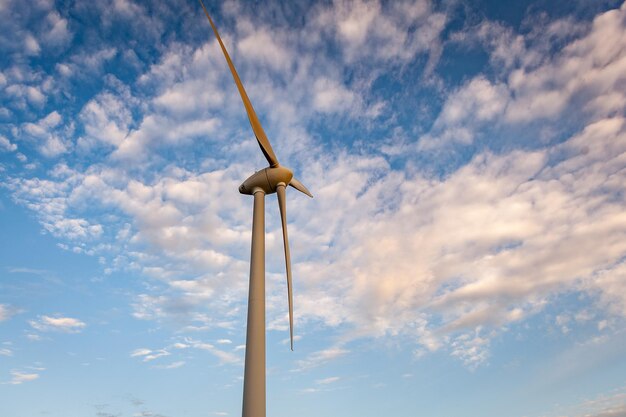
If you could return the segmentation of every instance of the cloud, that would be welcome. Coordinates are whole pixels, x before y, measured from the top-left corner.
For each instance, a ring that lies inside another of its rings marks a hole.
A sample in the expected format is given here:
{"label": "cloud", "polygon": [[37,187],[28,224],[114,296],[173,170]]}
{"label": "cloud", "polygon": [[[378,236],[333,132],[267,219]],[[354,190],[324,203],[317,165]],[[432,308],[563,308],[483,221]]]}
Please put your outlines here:
{"label": "cloud", "polygon": [[71,40],[73,35],[68,28],[68,20],[62,17],[56,10],[52,10],[47,15],[42,26],[42,32],[41,39],[48,45],[57,47],[67,45]]}
{"label": "cloud", "polygon": [[10,306],[6,304],[0,304],[0,322],[6,321],[18,312],[15,309]]}
{"label": "cloud", "polygon": [[[189,338],[185,338],[184,343],[178,342],[168,347],[162,349],[154,350],[146,348],[140,348],[133,351],[130,355],[132,357],[141,357],[144,362],[149,362],[158,358],[172,355],[171,349],[181,350],[186,349],[197,349],[209,352],[210,353],[218,358],[221,364],[231,364],[238,363],[242,360],[240,357],[234,354],[217,348],[211,344]],[[161,369],[174,369],[182,366],[187,362],[183,361],[176,361],[169,364],[156,366]]]}
{"label": "cloud", "polygon": [[221,364],[230,364],[237,363],[241,362],[241,358],[235,354],[218,349],[210,344],[188,338],[184,340],[193,348],[208,351],[219,359]]}
{"label": "cloud", "polygon": [[7,152],[15,152],[17,149],[17,145],[13,143],[8,139],[1,135],[0,136],[0,150]]}
{"label": "cloud", "polygon": [[318,384],[325,385],[330,384],[336,382],[342,378],[338,377],[334,376],[336,377],[330,377],[322,379],[316,380],[315,383]]}
{"label": "cloud", "polygon": [[570,106],[582,104],[587,112],[596,117],[607,115],[624,108],[626,97],[615,92],[621,90],[615,87],[624,80],[626,50],[623,45],[626,38],[626,28],[624,24],[625,11],[623,7],[599,15],[594,19],[591,29],[585,36],[575,40],[566,46],[552,61],[533,70],[519,69],[512,72],[509,77],[509,84],[516,97],[507,110],[506,119],[512,122],[520,122],[545,118],[551,118],[561,113]]}
{"label": "cloud", "polygon": [[444,13],[434,12],[431,1],[402,1],[386,4],[376,1],[359,1],[346,2],[336,1],[330,7],[322,8],[314,21],[319,30],[332,31],[341,44],[344,57],[348,63],[363,59],[373,59],[382,61],[397,60],[407,62],[413,59],[417,53],[424,52],[429,53],[431,61],[427,67],[427,72],[431,71],[439,58],[441,51],[440,35],[445,27],[447,18]]}
{"label": "cloud", "polygon": [[[588,28],[567,18],[552,22],[549,29],[533,32],[525,38],[500,24],[487,21],[481,23],[475,32],[454,34],[451,39],[470,45],[476,38],[485,44],[493,65],[500,73],[497,80],[488,80],[482,74],[475,77],[449,95],[430,132],[421,139],[419,149],[429,149],[435,146],[445,146],[455,142],[466,145],[489,136],[508,134],[502,129],[554,121],[558,117],[568,117],[568,113],[577,115],[577,119],[563,125],[580,124],[581,120],[591,122],[616,115],[623,111],[626,105],[626,96],[620,93],[619,85],[624,82],[626,48],[622,47],[626,38],[625,12],[623,8],[599,14]],[[546,127],[538,139],[547,142],[562,133],[558,127]],[[565,46],[550,54],[554,43],[567,41]]]}
{"label": "cloud", "polygon": [[39,378],[40,374],[36,373],[27,373],[15,370],[13,370],[10,372],[12,376],[11,380],[6,383],[13,385],[19,385],[25,382],[33,381]]}
{"label": "cloud", "polygon": [[133,357],[142,357],[143,362],[149,362],[162,357],[171,355],[171,353],[165,349],[161,349],[154,351],[150,349],[140,348],[132,352],[130,356]]}
{"label": "cloud", "polygon": [[141,356],[145,356],[151,353],[152,351],[152,350],[145,348],[140,348],[133,351],[130,356],[133,357]]}
{"label": "cloud", "polygon": [[306,370],[323,365],[329,362],[345,355],[351,351],[340,347],[332,347],[317,351],[310,354],[305,359],[297,361],[297,371],[302,371]]}
{"label": "cloud", "polygon": [[352,108],[358,98],[355,94],[347,89],[341,84],[336,81],[323,78],[316,80],[313,87],[314,94],[313,103],[315,109],[322,112],[332,113],[345,108],[346,109]]}
{"label": "cloud", "polygon": [[29,324],[36,330],[48,332],[49,331],[68,333],[80,333],[86,326],[86,324],[80,320],[75,318],[56,316],[53,317],[44,315],[45,316],[39,316],[37,320],[29,320]]}
{"label": "cloud", "polygon": [[261,28],[253,33],[244,37],[238,42],[237,47],[240,54],[248,59],[257,60],[267,65],[276,69],[289,69],[295,56],[294,52],[288,49],[287,45],[289,38],[285,35],[278,37],[276,31],[271,32],[265,28]]}
{"label": "cloud", "polygon": [[81,50],[69,56],[68,60],[60,63],[61,73],[68,73],[72,75],[82,76],[85,77],[89,75],[93,76],[102,74],[106,64],[114,59],[118,55],[119,51],[116,47],[111,46],[109,47],[103,47],[93,50]]}
{"label": "cloud", "polygon": [[569,407],[568,413],[576,417],[621,417],[626,416],[626,391],[625,387],[619,387],[586,400],[579,404]]}
{"label": "cloud", "polygon": [[5,88],[4,90],[11,101],[15,102],[15,107],[20,108],[24,108],[30,105],[37,108],[41,108],[47,100],[47,96],[43,90],[38,86],[19,84],[12,84]]}
{"label": "cloud", "polygon": [[25,49],[28,55],[37,55],[41,52],[41,48],[38,41],[37,40],[32,34],[28,34],[25,38],[24,43]]}
{"label": "cloud", "polygon": [[184,361],[178,361],[165,365],[159,365],[155,366],[155,368],[160,369],[176,369],[181,367],[185,365],[186,362]]}
{"label": "cloud", "polygon": [[[463,334],[450,342],[451,353],[467,363],[486,361],[485,350],[489,346],[490,330],[520,321],[542,309],[548,297],[563,291],[593,289],[599,293],[598,306],[614,309],[620,315],[623,304],[619,284],[625,252],[622,201],[623,190],[619,161],[626,147],[625,121],[621,118],[608,118],[588,125],[584,130],[560,145],[540,151],[517,151],[500,155],[485,153],[476,155],[469,164],[442,179],[398,174],[380,165],[365,165],[361,158],[347,157],[316,167],[312,176],[317,198],[310,208],[298,205],[298,216],[310,219],[300,231],[300,241],[317,243],[299,248],[300,254],[310,260],[295,265],[295,275],[302,277],[305,296],[296,296],[299,317],[320,320],[330,326],[350,322],[358,329],[357,335],[407,335],[432,350],[446,345],[444,333]],[[611,242],[600,247],[592,243]]]}
{"label": "cloud", "polygon": [[626,405],[622,405],[614,408],[603,410],[597,413],[591,414],[586,414],[585,417],[625,417],[626,415]]}
{"label": "cloud", "polygon": [[[13,198],[18,202],[26,204],[31,209],[36,211],[45,230],[56,236],[68,238],[72,240],[93,238],[102,234],[102,226],[98,224],[92,224],[87,219],[68,216],[66,212],[68,207],[68,192],[76,178],[71,176],[67,181],[58,182],[36,178],[28,179],[21,178],[10,181],[7,186],[14,191]],[[68,170],[66,165],[58,165],[55,175],[66,177]]]}
{"label": "cloud", "polygon": [[108,92],[104,92],[99,94],[88,102],[81,111],[79,116],[84,125],[85,131],[85,135],[78,139],[78,146],[86,150],[99,143],[115,146],[119,145],[129,133],[129,127],[132,121],[132,115],[128,107],[132,102],[130,95],[126,92],[122,97]]}
{"label": "cloud", "polygon": [[43,156],[51,158],[58,156],[69,151],[71,145],[68,140],[64,138],[67,129],[62,126],[62,117],[57,111],[53,111],[36,123],[24,123],[21,127],[21,133],[18,137],[35,145],[38,150]]}
{"label": "cloud", "polygon": [[420,149],[428,149],[434,146],[444,146],[454,142],[467,145],[472,143],[475,139],[476,131],[488,124],[492,124],[496,120],[502,116],[510,100],[508,88],[503,83],[494,84],[481,76],[478,76],[462,86],[456,91],[449,95],[429,134],[419,141]]}
{"label": "cloud", "polygon": [[480,328],[479,328],[473,336],[466,333],[459,336],[451,343],[451,355],[462,360],[469,369],[475,369],[486,361],[488,357],[489,338],[479,336]]}

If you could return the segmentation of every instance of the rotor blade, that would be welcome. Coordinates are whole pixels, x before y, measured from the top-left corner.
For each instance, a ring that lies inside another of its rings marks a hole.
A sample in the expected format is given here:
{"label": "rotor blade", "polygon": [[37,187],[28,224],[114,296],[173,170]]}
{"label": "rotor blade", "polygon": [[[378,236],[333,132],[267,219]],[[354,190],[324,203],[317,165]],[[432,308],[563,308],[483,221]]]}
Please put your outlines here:
{"label": "rotor blade", "polygon": [[286,195],[285,191],[286,187],[281,183],[276,188],[281,218],[283,235],[286,266],[288,298],[290,335],[291,349],[293,352],[293,308],[292,285],[291,263],[290,258],[290,253],[288,239],[286,213]]}
{"label": "rotor blade", "polygon": [[245,108],[253,131],[260,147],[271,167],[274,167],[279,165],[277,158],[274,152],[249,99],[236,70],[213,22],[202,0],[199,0],[208,19],[215,35],[219,43],[231,72],[242,99]]}
{"label": "rotor blade", "polygon": [[312,198],[313,198],[313,196],[305,186],[299,181],[294,177],[295,178],[292,178],[289,184],[291,186],[301,192]]}

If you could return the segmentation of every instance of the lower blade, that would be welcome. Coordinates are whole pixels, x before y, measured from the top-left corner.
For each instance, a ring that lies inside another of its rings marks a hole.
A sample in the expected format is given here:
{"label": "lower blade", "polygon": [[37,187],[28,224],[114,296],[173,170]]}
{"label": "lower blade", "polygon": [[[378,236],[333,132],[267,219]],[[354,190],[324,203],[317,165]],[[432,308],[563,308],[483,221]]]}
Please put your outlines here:
{"label": "lower blade", "polygon": [[287,229],[286,212],[286,198],[285,185],[279,184],[276,189],[277,193],[281,218],[283,235],[286,268],[287,280],[288,302],[289,314],[290,340],[291,349],[293,352],[293,307],[292,284],[291,263]]}

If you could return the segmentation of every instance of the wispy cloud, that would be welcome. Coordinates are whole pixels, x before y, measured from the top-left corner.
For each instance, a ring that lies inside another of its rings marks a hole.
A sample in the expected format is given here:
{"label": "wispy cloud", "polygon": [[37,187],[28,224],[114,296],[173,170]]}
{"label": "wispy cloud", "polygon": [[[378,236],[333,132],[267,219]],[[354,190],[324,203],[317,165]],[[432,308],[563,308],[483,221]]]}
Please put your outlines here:
{"label": "wispy cloud", "polygon": [[17,311],[16,309],[6,304],[0,304],[0,322],[5,321],[9,319],[18,312]]}
{"label": "wispy cloud", "polygon": [[298,361],[296,371],[302,371],[310,369],[316,367],[320,366],[345,355],[349,353],[349,350],[338,347],[330,347],[332,348],[325,349],[311,353],[307,358]]}
{"label": "wispy cloud", "polygon": [[155,368],[162,369],[176,369],[181,367],[185,365],[186,362],[184,361],[177,361],[169,364],[163,365],[156,365]]}
{"label": "wispy cloud", "polygon": [[11,380],[5,383],[8,384],[15,385],[19,385],[23,383],[33,381],[39,378],[41,374],[32,372],[29,373],[16,370],[10,371],[11,376]]}
{"label": "wispy cloud", "polygon": [[13,356],[13,352],[11,349],[7,348],[0,348],[0,356]]}
{"label": "wispy cloud", "polygon": [[28,320],[31,327],[37,330],[46,332],[51,331],[70,333],[78,333],[86,327],[87,324],[78,319],[74,318],[58,316],[48,316],[44,315],[35,320]]}
{"label": "wispy cloud", "polygon": [[192,347],[198,349],[208,351],[219,359],[221,363],[227,363],[232,364],[241,362],[241,358],[237,355],[217,348],[211,344],[195,340],[189,338],[185,338],[186,342]]}
{"label": "wispy cloud", "polygon": [[334,377],[330,377],[322,379],[316,380],[315,383],[319,385],[324,385],[331,384],[340,380],[341,378],[336,376]]}
{"label": "wispy cloud", "polygon": [[[220,363],[225,364],[233,364],[238,363],[242,360],[238,355],[218,348],[211,344],[189,338],[184,338],[184,342],[177,342],[165,348],[153,350],[146,348],[139,348],[130,353],[130,357],[141,357],[144,362],[149,362],[162,357],[176,354],[176,351],[192,349],[199,349],[210,353],[219,359]],[[167,365],[159,365],[158,368],[165,369],[174,369],[182,366],[187,362],[180,360]]]}
{"label": "wispy cloud", "polygon": [[171,355],[171,353],[164,349],[153,350],[144,348],[140,348],[133,351],[130,355],[132,357],[141,357],[144,362],[149,362],[162,357]]}

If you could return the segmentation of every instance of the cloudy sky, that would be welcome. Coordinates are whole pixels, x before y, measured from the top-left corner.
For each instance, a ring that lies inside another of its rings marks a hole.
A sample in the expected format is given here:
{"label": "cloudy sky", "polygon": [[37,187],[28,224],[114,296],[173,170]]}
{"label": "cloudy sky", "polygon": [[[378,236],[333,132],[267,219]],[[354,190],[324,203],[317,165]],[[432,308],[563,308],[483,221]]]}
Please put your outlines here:
{"label": "cloudy sky", "polygon": [[[274,195],[267,198],[268,416],[336,416],[625,417],[626,413],[626,4],[618,1],[340,1],[251,2],[243,1],[207,2],[280,162],[292,168],[316,198],[288,190],[288,219],[294,272],[295,352],[289,352],[286,290],[279,215]],[[199,4],[194,1],[0,1],[0,415],[10,417],[136,416],[187,417],[240,415],[252,199],[237,192],[238,185],[255,170],[266,166],[225,62]]]}

